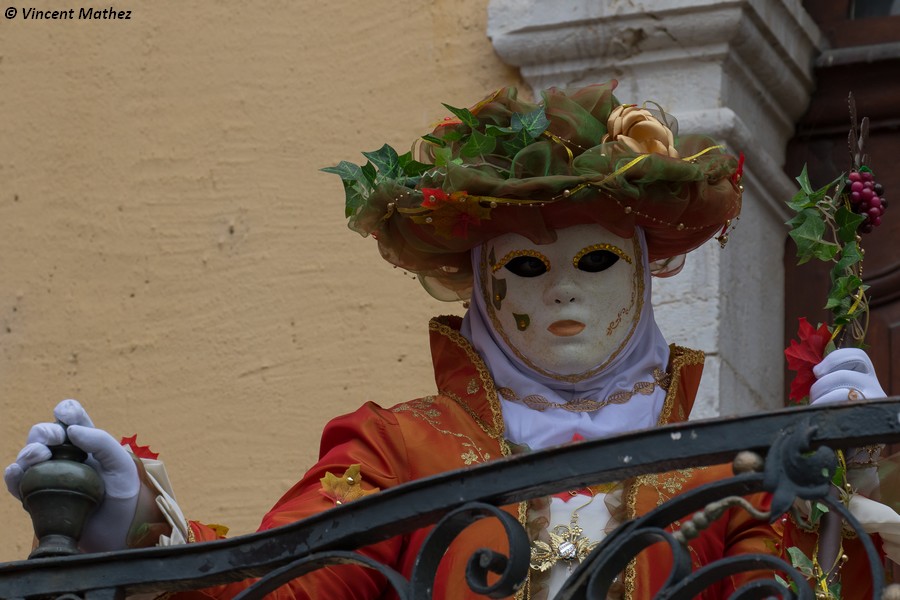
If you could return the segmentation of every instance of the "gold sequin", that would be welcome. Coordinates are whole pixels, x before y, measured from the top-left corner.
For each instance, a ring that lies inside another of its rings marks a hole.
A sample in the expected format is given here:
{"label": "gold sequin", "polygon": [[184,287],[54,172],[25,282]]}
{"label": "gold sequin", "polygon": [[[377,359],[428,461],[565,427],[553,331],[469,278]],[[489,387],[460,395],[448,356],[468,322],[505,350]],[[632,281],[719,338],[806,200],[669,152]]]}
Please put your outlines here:
{"label": "gold sequin", "polygon": [[595,244],[584,248],[577,253],[573,259],[573,266],[578,267],[580,259],[591,252],[602,250],[611,252],[624,260],[631,265],[633,261],[631,257],[621,249],[613,245],[605,243]]}
{"label": "gold sequin", "polygon": [[494,273],[501,269],[511,260],[515,258],[526,256],[532,257],[542,261],[548,272],[551,268],[549,259],[539,252],[532,249],[525,249],[523,250],[519,250],[511,251],[498,261],[491,266],[492,273]]}

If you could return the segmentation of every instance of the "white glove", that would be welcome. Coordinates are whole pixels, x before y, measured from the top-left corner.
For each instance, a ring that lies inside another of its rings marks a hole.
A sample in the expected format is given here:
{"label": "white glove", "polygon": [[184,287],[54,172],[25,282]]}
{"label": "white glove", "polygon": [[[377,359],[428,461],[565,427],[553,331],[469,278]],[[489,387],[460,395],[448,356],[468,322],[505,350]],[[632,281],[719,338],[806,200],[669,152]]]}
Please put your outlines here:
{"label": "white glove", "polygon": [[842,348],[829,353],[812,371],[818,380],[812,385],[810,392],[811,404],[823,405],[831,403],[882,398],[887,397],[879,383],[871,360],[863,350],[856,348]]}
{"label": "white glove", "polygon": [[[78,401],[69,399],[60,402],[54,410],[55,417],[66,426],[70,442],[89,454],[86,464],[94,468],[101,477],[105,486],[105,495],[101,503],[88,519],[79,544],[82,549],[88,552],[97,552],[124,549],[128,532],[135,515],[141,484],[133,458],[110,434],[94,427],[90,418]],[[4,478],[10,494],[20,499],[19,486],[26,469],[50,458],[51,454],[48,446],[62,444],[67,432],[57,423],[41,423],[32,427],[29,433],[26,446],[20,451],[16,461],[6,468]]]}

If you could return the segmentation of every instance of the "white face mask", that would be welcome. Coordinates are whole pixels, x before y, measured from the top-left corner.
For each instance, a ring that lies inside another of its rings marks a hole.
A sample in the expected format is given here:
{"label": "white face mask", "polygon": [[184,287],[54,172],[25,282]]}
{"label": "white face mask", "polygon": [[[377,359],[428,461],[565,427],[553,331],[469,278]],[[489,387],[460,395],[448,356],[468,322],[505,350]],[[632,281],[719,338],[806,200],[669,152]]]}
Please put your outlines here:
{"label": "white face mask", "polygon": [[567,380],[575,381],[598,372],[617,354],[633,333],[640,315],[643,301],[643,270],[640,246],[637,236],[628,239],[616,236],[597,224],[585,224],[557,230],[557,242],[540,246],[517,234],[505,234],[484,244],[480,268],[482,287],[487,312],[495,330],[511,349],[531,368],[548,375],[562,375]]}

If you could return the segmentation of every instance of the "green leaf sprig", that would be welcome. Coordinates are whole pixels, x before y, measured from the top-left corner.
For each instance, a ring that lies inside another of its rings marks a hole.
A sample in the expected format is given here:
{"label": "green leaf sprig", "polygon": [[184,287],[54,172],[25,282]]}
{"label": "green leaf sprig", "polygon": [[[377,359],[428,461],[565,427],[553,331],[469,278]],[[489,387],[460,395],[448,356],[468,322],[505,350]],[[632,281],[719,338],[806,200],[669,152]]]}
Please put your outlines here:
{"label": "green leaf sprig", "polygon": [[476,115],[466,108],[458,108],[443,104],[459,121],[442,133],[441,137],[431,134],[421,136],[422,140],[434,146],[434,165],[413,160],[411,151],[399,156],[395,149],[386,144],[376,151],[362,153],[368,160],[363,166],[343,160],[337,165],[320,169],[321,171],[338,175],[341,179],[345,190],[345,216],[349,218],[358,212],[365,204],[379,183],[389,181],[412,188],[419,183],[423,174],[432,169],[450,164],[462,164],[465,157],[469,159],[496,153],[512,156],[533,142],[546,131],[550,124],[542,106],[523,114],[516,113],[511,116],[509,126],[503,127],[492,125],[482,126]]}
{"label": "green leaf sprig", "polygon": [[458,108],[445,104],[443,106],[456,116],[465,128],[461,127],[447,132],[441,138],[430,134],[421,137],[425,141],[438,147],[435,151],[436,167],[452,162],[462,162],[460,157],[452,157],[448,142],[460,142],[460,155],[471,158],[491,154],[499,146],[504,154],[512,156],[533,142],[546,131],[550,124],[542,106],[525,114],[516,113],[511,116],[509,126],[504,127],[493,125],[485,126],[483,132],[477,118],[468,108]]}
{"label": "green leaf sprig", "polygon": [[813,259],[833,263],[830,272],[831,287],[823,307],[832,313],[832,340],[840,342],[845,339],[836,340],[843,330],[848,330],[854,345],[862,348],[867,328],[869,310],[866,292],[869,286],[865,285],[862,278],[862,263],[864,251],[860,246],[861,239],[856,230],[865,218],[852,211],[845,192],[848,182],[846,174],[842,174],[821,188],[813,190],[805,166],[797,180],[801,188],[787,204],[797,214],[787,222],[791,229],[789,236],[796,242],[798,263],[803,264]]}
{"label": "green leaf sprig", "polygon": [[341,179],[345,190],[345,218],[354,215],[365,203],[373,191],[376,185],[385,180],[393,180],[403,185],[413,186],[417,184],[422,174],[435,166],[413,160],[411,151],[399,156],[395,149],[385,143],[379,150],[362,153],[369,160],[362,166],[344,160],[335,166],[322,168],[321,171],[338,175]]}

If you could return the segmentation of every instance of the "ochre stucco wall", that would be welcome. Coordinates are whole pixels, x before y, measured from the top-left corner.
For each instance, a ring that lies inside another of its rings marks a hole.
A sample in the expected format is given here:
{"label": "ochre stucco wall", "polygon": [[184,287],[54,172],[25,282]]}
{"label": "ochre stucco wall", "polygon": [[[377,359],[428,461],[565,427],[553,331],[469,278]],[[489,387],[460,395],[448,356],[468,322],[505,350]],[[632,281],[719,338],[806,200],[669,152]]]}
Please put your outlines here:
{"label": "ochre stucco wall", "polygon": [[[426,322],[429,315],[462,310],[430,299],[415,282],[379,259],[373,242],[345,229],[339,180],[317,170],[387,142],[402,150],[444,113],[440,101],[467,106],[495,87],[519,82],[517,73],[500,63],[485,35],[486,0],[324,2],[304,0],[222,4],[148,0],[113,3],[132,12],[128,21],[32,21],[18,17],[0,24],[0,460],[12,462],[32,423],[50,419],[56,401],[70,396],[84,401],[96,423],[117,435],[135,434],[163,455],[183,509],[192,519],[229,524],[236,535],[254,530],[264,512],[315,458],[319,431],[328,419],[370,399],[387,405],[432,391]],[[25,557],[31,545],[30,522],[18,503],[5,493],[0,499],[0,562]]]}

